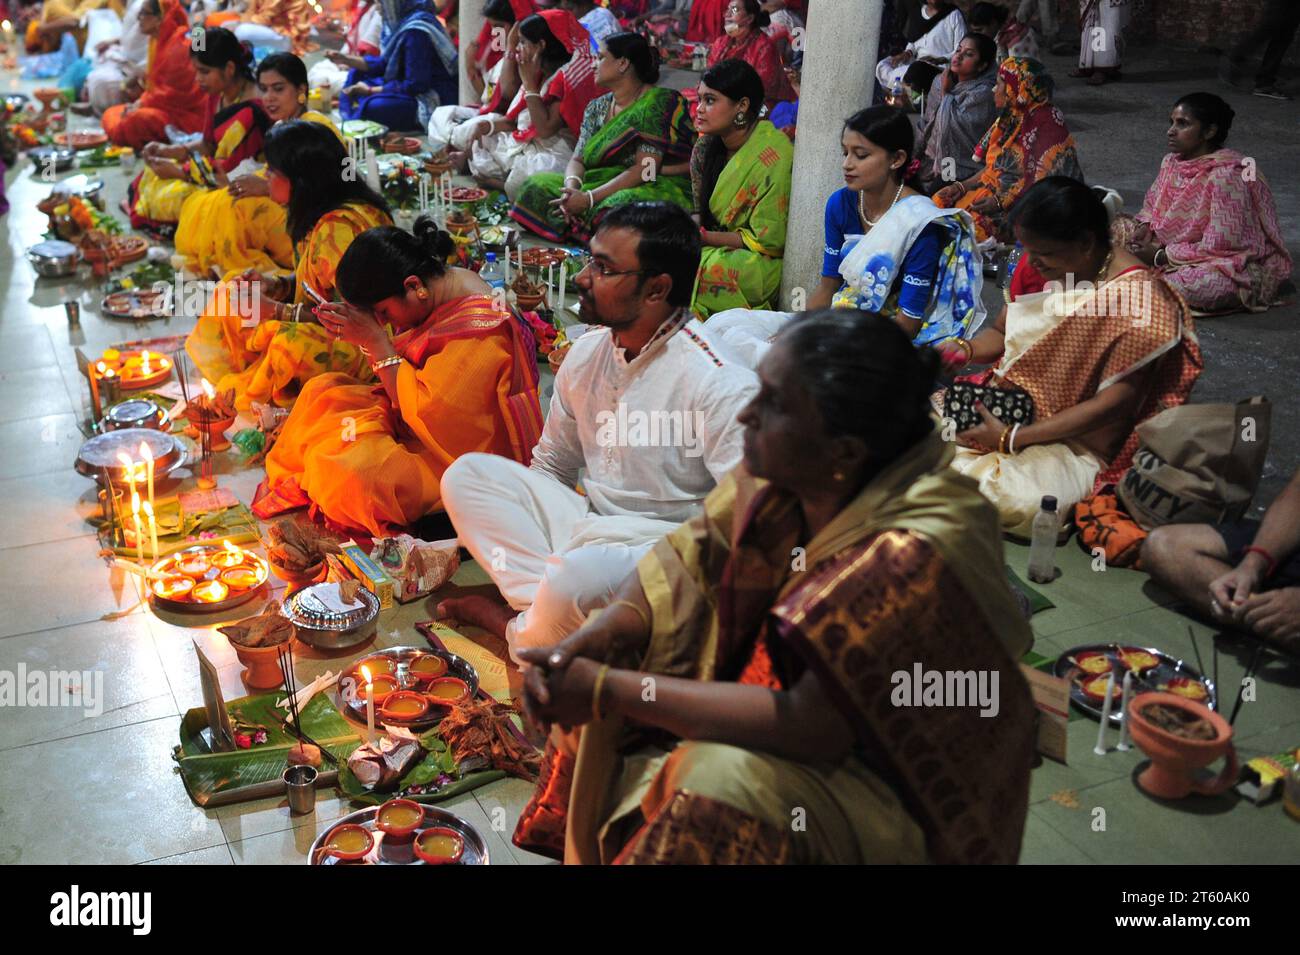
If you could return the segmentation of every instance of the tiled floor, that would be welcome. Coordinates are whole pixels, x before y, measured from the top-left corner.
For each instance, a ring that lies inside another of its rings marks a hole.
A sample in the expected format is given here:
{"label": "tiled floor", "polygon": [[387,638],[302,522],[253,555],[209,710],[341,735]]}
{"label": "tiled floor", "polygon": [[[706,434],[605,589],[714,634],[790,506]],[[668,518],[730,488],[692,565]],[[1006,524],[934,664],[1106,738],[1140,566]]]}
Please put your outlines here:
{"label": "tiled floor", "polygon": [[[92,353],[113,341],[187,331],[179,320],[135,325],[100,318],[94,283],[37,281],[21,255],[45,228],[33,205],[49,191],[23,164],[7,176],[11,210],[0,261],[0,422],[0,669],[90,670],[104,673],[104,712],[90,719],[70,707],[15,708],[0,715],[0,862],[301,863],[315,834],[350,809],[336,794],[322,790],[314,815],[291,817],[282,798],[205,811],[191,805],[170,760],[181,712],[201,704],[192,639],[197,639],[218,667],[227,697],[245,694],[239,665],[224,638],[210,629],[162,619],[140,604],[133,585],[105,568],[86,520],[91,508],[92,484],[72,471],[86,400],[78,381],[72,347],[80,344]],[[1097,723],[1082,718],[1071,723],[1069,766],[1048,762],[1035,770],[1022,861],[1033,863],[1141,862],[1279,862],[1300,860],[1300,832],[1276,803],[1260,808],[1230,796],[1163,806],[1139,793],[1129,777],[1142,758],[1136,752],[1093,755]],[[1053,655],[1080,643],[1120,637],[1194,660],[1187,620],[1166,607],[1168,599],[1138,574],[1121,570],[1094,573],[1086,556],[1071,542],[1058,551],[1063,577],[1043,589],[1057,605],[1034,619],[1038,652]],[[1274,663],[1261,670],[1257,702],[1245,704],[1236,726],[1242,759],[1300,744],[1300,672]],[[485,832],[494,864],[546,861],[513,848],[507,839],[530,788],[518,780],[502,780],[445,804]],[[433,615],[425,603],[384,612],[378,645],[417,643],[412,624]],[[1244,671],[1245,653],[1225,642],[1219,655],[1220,685],[1230,693]],[[248,503],[259,475],[223,462],[222,482]],[[66,296],[81,298],[82,328],[70,331],[61,306]],[[126,176],[116,169],[102,171],[110,204],[122,197]],[[339,662],[306,655],[299,662],[302,682]],[[1212,661],[1212,633],[1193,623],[1205,663]],[[1023,571],[1026,549],[1010,546],[1007,560]],[[1097,808],[1105,811],[1105,830],[1094,829]],[[464,568],[458,581],[470,582],[473,568]]]}

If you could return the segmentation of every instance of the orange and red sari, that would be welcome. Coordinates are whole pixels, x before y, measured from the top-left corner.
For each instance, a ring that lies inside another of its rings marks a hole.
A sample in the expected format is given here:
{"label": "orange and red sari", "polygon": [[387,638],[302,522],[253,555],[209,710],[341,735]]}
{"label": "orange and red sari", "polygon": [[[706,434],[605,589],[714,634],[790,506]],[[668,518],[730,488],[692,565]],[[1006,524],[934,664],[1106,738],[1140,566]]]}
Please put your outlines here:
{"label": "orange and red sari", "polygon": [[177,0],[161,0],[162,17],[158,35],[151,41],[145,73],[145,91],[135,103],[111,106],[102,116],[104,131],[114,144],[140,150],[150,141],[166,141],[165,128],[171,124],[187,133],[203,131],[206,119],[205,96],[195,82],[195,72],[190,56],[190,34],[185,10]]}
{"label": "orange and red sari", "polygon": [[423,325],[395,337],[393,344],[405,361],[398,366],[396,404],[382,388],[339,373],[322,374],[307,382],[266,461],[269,487],[289,499],[304,493],[333,523],[379,536],[441,509],[440,477],[455,459],[468,452],[492,452],[527,464],[542,429],[534,346],[515,318],[494,308],[490,296],[470,295],[438,306]]}

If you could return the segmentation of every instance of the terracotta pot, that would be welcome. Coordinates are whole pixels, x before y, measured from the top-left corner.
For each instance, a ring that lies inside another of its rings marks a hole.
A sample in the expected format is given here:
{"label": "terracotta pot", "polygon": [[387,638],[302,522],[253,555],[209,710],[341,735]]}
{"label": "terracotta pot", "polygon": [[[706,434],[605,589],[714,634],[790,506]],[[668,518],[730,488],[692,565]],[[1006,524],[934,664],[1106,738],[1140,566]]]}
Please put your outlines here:
{"label": "terracotta pot", "polygon": [[246,668],[241,675],[246,685],[252,689],[264,690],[273,689],[281,685],[283,681],[283,676],[278,663],[278,651],[284,644],[262,647],[246,647],[231,641],[231,645],[234,649],[239,660]]}
{"label": "terracotta pot", "polygon": [[[1233,728],[1223,717],[1202,704],[1170,693],[1151,692],[1137,695],[1130,701],[1127,717],[1130,722],[1130,733],[1135,743],[1151,760],[1151,765],[1137,778],[1138,785],[1149,794],[1166,799],[1180,799],[1194,792],[1203,795],[1219,795],[1237,782],[1239,766],[1232,740]],[[1145,708],[1154,704],[1161,704],[1206,720],[1217,732],[1214,740],[1196,740],[1179,737],[1151,723],[1143,714]],[[1225,755],[1228,760],[1218,777],[1207,781],[1199,771]]]}
{"label": "terracotta pot", "polygon": [[202,428],[209,432],[211,439],[211,451],[218,452],[228,450],[231,446],[231,442],[226,438],[225,433],[235,422],[235,417],[207,421],[200,418],[190,418],[191,423],[195,429]]}
{"label": "terracotta pot", "polygon": [[314,583],[323,582],[328,574],[328,562],[323,558],[315,564],[301,571],[288,569],[268,559],[268,563],[274,575],[288,584],[287,593],[292,593]]}

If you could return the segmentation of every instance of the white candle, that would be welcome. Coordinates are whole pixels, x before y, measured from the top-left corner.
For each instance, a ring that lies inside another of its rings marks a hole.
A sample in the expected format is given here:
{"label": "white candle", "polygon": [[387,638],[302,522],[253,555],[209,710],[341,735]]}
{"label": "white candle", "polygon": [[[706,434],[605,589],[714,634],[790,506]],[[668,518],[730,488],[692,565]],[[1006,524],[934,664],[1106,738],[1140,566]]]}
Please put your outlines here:
{"label": "white candle", "polygon": [[147,517],[151,546],[151,556],[155,561],[159,555],[158,549],[157,526],[153,508],[151,502],[146,501],[143,505],[143,509]]}
{"label": "white candle", "polygon": [[141,504],[138,492],[132,491],[132,501],[133,519],[136,549],[136,560],[143,560],[143,541],[142,526],[140,516]]}
{"label": "white candle", "polygon": [[1107,753],[1105,746],[1105,735],[1112,706],[1112,699],[1115,682],[1113,671],[1108,677],[1105,692],[1105,696],[1101,716],[1097,741],[1094,751],[1095,754],[1103,756]]}
{"label": "white candle", "polygon": [[1127,751],[1131,749],[1129,741],[1129,703],[1132,689],[1133,675],[1132,670],[1127,670],[1123,679],[1121,705],[1121,734],[1116,749],[1122,751]]}
{"label": "white candle", "polygon": [[511,255],[508,246],[504,250],[504,264],[505,284],[508,289],[511,285]]}
{"label": "white candle", "polygon": [[554,267],[553,264],[547,266],[546,290],[547,302],[553,310],[556,306],[552,297],[553,295]]}
{"label": "white candle", "polygon": [[366,695],[367,699],[366,707],[367,719],[367,741],[374,744],[375,738],[374,701],[373,698],[373,683],[368,667],[362,666],[359,671],[364,677],[366,681],[367,691]]}
{"label": "white candle", "polygon": [[119,451],[117,457],[126,473],[126,476],[129,483],[129,491],[134,496],[136,492],[135,484],[136,464],[124,451]]}
{"label": "white candle", "polygon": [[152,455],[151,450],[147,442],[142,441],[139,448],[141,456],[146,465],[147,473],[147,501],[152,509],[154,501],[154,459]]}
{"label": "white candle", "polygon": [[567,259],[559,264],[559,288],[557,301],[554,307],[557,312],[565,308],[565,300],[567,273]]}

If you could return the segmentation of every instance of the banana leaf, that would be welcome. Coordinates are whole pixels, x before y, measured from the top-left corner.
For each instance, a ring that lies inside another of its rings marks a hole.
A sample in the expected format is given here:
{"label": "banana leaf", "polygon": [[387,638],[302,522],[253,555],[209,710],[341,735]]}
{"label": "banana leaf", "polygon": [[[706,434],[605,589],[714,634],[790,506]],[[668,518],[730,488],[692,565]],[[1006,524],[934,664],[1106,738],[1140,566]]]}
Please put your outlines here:
{"label": "banana leaf", "polygon": [[[365,805],[378,805],[398,795],[416,802],[431,803],[444,800],[504,777],[506,772],[499,770],[478,770],[459,776],[456,761],[434,728],[419,736],[420,745],[427,751],[425,757],[408,771],[390,792],[379,792],[366,789],[345,765],[339,768],[339,790],[354,802]],[[440,777],[448,777],[444,784],[420,793],[407,792],[413,786],[432,787]]]}

